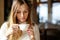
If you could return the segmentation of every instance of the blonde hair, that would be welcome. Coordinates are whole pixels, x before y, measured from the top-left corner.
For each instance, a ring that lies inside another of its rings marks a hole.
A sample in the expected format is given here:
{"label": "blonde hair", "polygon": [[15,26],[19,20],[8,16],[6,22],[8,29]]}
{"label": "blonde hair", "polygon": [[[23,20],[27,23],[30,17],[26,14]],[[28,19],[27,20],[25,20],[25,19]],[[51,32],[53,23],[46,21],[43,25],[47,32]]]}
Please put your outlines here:
{"label": "blonde hair", "polygon": [[[15,2],[14,1],[12,5],[11,11],[9,16],[9,19],[8,19],[8,27],[10,27],[10,25],[12,25],[12,24],[16,24],[17,22],[16,22],[17,20],[16,20],[16,14],[18,14],[16,13],[16,9],[17,9],[17,2],[19,2],[20,3],[20,0],[19,1],[15,1]],[[31,10],[29,10],[29,14],[28,15],[27,21],[30,25],[32,22],[31,21],[30,15],[31,15]],[[16,39],[14,39],[14,37],[12,37],[12,35],[10,35],[8,40],[16,40]],[[23,1],[21,2],[21,4],[24,4],[25,2]],[[21,37],[21,34],[23,32],[19,33]],[[22,3],[22,2],[24,2],[24,3]],[[27,4],[27,3],[26,3]],[[29,6],[28,7],[29,7]]]}
{"label": "blonde hair", "polygon": [[[17,22],[16,17],[17,12],[16,14],[16,12],[18,1],[20,4],[21,5],[25,3],[23,0],[24,3],[20,3],[20,1],[18,0],[14,2],[13,2],[10,14],[8,20],[8,25],[11,26],[9,25],[17,23],[16,20]],[[28,4],[29,10],[29,15],[28,13],[27,23],[31,24],[32,20],[31,22],[31,16],[30,18],[31,14],[31,10],[29,9],[31,9],[29,5]],[[26,2],[26,4],[27,4],[27,3]]]}

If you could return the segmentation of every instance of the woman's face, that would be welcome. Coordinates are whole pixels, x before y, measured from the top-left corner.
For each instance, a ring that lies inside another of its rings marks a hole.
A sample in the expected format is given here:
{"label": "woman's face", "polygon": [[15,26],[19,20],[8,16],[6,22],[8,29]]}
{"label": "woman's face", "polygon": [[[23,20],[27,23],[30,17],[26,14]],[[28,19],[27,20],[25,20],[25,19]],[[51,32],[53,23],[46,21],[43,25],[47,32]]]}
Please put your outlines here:
{"label": "woman's face", "polygon": [[25,4],[21,4],[23,5],[18,4],[17,15],[18,22],[22,22],[20,23],[26,22],[28,16],[29,10],[27,5]]}

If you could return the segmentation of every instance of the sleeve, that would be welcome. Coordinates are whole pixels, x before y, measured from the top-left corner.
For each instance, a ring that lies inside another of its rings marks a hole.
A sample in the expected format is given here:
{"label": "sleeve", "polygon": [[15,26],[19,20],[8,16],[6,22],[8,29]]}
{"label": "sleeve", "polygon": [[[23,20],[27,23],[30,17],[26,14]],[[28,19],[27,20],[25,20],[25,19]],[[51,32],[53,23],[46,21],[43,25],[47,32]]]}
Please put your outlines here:
{"label": "sleeve", "polygon": [[40,40],[40,36],[39,29],[38,25],[35,24],[34,29],[35,40]]}
{"label": "sleeve", "polygon": [[7,28],[6,30],[7,26],[7,23],[5,23],[7,22],[3,23],[0,29],[0,40],[7,40],[7,36],[6,38],[5,35]]}

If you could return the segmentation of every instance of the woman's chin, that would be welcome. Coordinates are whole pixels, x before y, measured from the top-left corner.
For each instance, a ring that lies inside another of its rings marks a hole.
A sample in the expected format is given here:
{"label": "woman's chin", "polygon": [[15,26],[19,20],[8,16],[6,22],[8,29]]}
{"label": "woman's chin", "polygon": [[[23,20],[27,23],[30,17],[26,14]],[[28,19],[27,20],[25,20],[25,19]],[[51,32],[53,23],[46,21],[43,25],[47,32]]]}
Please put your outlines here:
{"label": "woman's chin", "polygon": [[23,23],[27,21],[22,20],[19,22]]}

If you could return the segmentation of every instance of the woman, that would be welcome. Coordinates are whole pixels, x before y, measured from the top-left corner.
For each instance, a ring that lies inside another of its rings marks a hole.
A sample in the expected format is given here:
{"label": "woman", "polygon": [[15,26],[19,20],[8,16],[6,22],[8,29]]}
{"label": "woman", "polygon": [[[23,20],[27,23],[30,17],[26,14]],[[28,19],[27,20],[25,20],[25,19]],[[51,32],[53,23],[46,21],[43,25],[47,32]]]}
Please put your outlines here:
{"label": "woman", "polygon": [[[15,4],[14,1],[12,7],[11,11],[8,21],[2,24],[4,25],[1,26],[0,33],[0,40],[40,40],[39,30],[37,25],[33,23],[32,22],[30,17],[31,13],[31,9],[30,2],[29,4],[27,0],[16,0]],[[25,33],[21,30],[20,29],[22,28],[19,28],[19,24],[30,24],[27,26],[29,26]]]}

